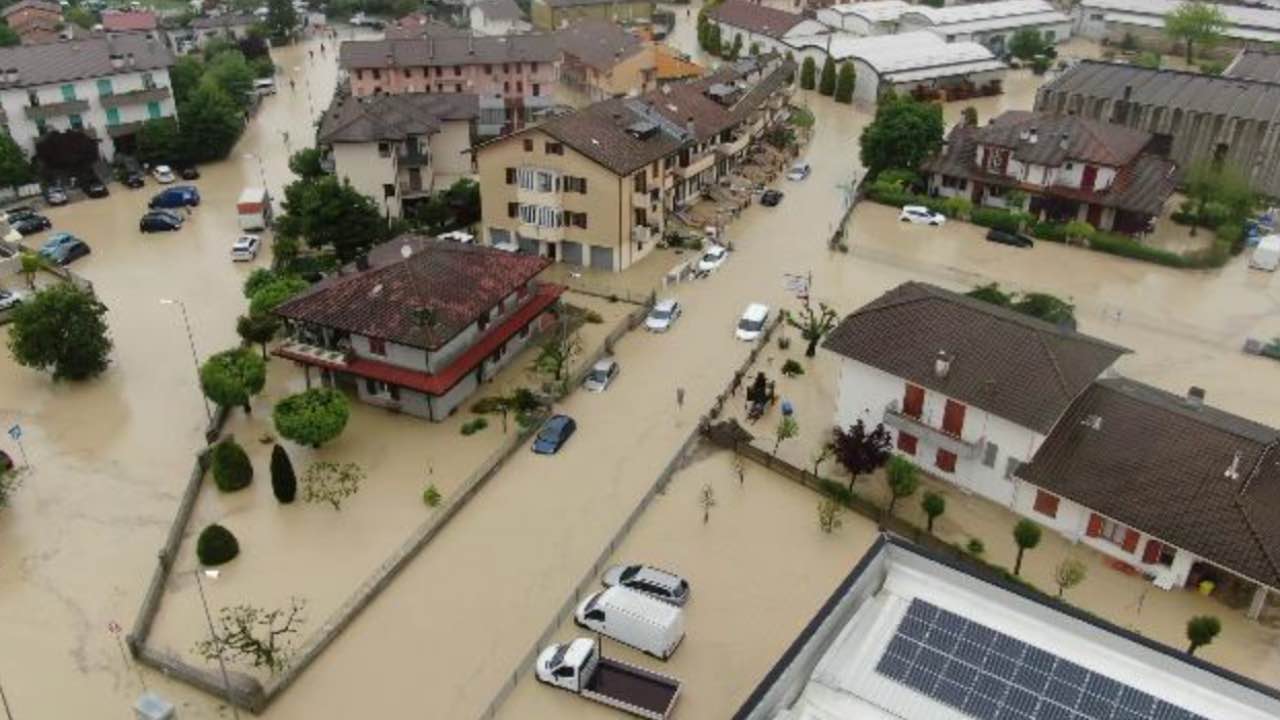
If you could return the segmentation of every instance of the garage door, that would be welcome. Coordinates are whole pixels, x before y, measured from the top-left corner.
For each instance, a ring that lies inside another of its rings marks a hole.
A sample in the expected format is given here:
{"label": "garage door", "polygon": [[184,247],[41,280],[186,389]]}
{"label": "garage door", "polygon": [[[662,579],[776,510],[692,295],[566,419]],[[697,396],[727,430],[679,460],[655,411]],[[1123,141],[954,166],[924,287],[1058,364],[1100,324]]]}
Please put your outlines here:
{"label": "garage door", "polygon": [[517,239],[519,250],[522,252],[533,254],[538,254],[540,247],[539,241],[535,238],[529,238],[522,235],[517,235]]}
{"label": "garage door", "polygon": [[583,265],[583,248],[580,242],[563,241],[560,243],[561,257],[561,261],[567,264],[579,266]]}
{"label": "garage door", "polygon": [[590,246],[590,264],[592,268],[611,271],[613,270],[613,248]]}

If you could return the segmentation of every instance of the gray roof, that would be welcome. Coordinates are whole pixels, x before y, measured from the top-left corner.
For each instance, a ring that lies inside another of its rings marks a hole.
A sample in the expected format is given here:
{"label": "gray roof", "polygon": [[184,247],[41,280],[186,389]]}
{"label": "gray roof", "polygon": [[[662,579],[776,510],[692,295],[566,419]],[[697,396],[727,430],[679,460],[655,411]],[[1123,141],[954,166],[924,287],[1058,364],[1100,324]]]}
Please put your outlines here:
{"label": "gray roof", "polygon": [[[1072,160],[1118,167],[1134,159],[1150,142],[1152,134],[1142,131],[1073,116],[1061,116],[1023,111],[1006,111],[976,130],[976,142],[1011,149],[1016,159],[1028,163],[1056,166],[1067,160]],[[1037,142],[1030,142],[1030,133],[1034,133]]]}
{"label": "gray roof", "polygon": [[525,18],[524,12],[520,8],[513,0],[479,0],[471,8],[480,10],[486,19],[492,21],[517,21]]}
{"label": "gray roof", "polygon": [[777,39],[783,37],[787,32],[806,19],[803,15],[792,13],[744,0],[728,0],[710,9],[708,15],[712,20],[756,34]]}
{"label": "gray roof", "polygon": [[392,95],[373,95],[356,99],[345,94],[338,94],[322,119],[317,134],[318,141],[323,144],[405,140],[411,136],[429,135],[439,130],[442,122],[452,120],[470,120],[478,117],[478,97],[473,94],[450,94],[407,93]]}
{"label": "gray roof", "polygon": [[[548,7],[555,8],[580,7],[584,6],[603,5],[612,5],[626,2],[631,4],[631,0],[542,0]],[[651,9],[655,3],[649,3]]]}
{"label": "gray roof", "polygon": [[1131,102],[1141,105],[1176,108],[1188,111],[1271,122],[1280,120],[1280,83],[1274,83],[1206,75],[1198,73],[1165,69],[1153,70],[1125,64],[1083,60],[1041,88],[1036,104],[1036,110],[1053,110],[1042,106],[1044,94],[1054,92],[1117,100],[1123,100],[1127,91]]}
{"label": "gray roof", "polygon": [[401,67],[443,66],[483,63],[524,62],[552,62],[559,58],[559,48],[552,33],[531,33],[511,36],[480,36],[405,38],[343,42],[340,49],[340,65],[346,69]]}
{"label": "gray roof", "polygon": [[1230,65],[1222,74],[1225,77],[1280,83],[1280,53],[1274,50],[1246,48],[1240,52]]}
{"label": "gray roof", "polygon": [[[846,317],[827,337],[823,348],[1047,435],[1057,420],[1082,391],[1128,349],[991,304],[924,283],[907,282],[891,290]],[[935,372],[935,362],[941,350],[953,358],[948,373],[940,379]]]}
{"label": "gray roof", "polygon": [[642,50],[644,46],[643,42],[636,36],[615,23],[599,19],[587,19],[575,23],[555,32],[557,41],[563,52],[600,71],[607,71],[619,62],[634,55]]}
{"label": "gray roof", "polygon": [[213,29],[253,25],[257,21],[253,16],[246,14],[232,14],[224,14],[214,17],[199,17],[192,20],[188,26],[192,29]]}
{"label": "gray roof", "polygon": [[[28,87],[108,76],[121,73],[166,68],[174,64],[174,56],[164,43],[143,33],[119,33],[38,44],[0,48],[0,70],[16,70],[18,74],[17,82],[0,84],[0,88]],[[134,66],[126,65],[119,69],[113,67],[111,60],[113,56],[127,59],[131,54]]]}

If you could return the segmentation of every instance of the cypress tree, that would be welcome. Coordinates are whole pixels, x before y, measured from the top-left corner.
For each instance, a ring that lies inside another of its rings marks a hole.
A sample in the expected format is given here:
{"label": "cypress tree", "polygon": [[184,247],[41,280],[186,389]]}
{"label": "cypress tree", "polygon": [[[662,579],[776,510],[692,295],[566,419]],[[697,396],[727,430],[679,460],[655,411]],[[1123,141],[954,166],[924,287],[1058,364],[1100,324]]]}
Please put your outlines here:
{"label": "cypress tree", "polygon": [[848,104],[852,102],[855,85],[855,71],[852,63],[848,62],[842,64],[839,70],[837,83],[834,98],[836,102]]}
{"label": "cypress tree", "polygon": [[828,56],[825,61],[822,69],[819,81],[818,91],[821,95],[830,96],[834,94],[836,86],[836,73],[835,64],[832,58]]}
{"label": "cypress tree", "polygon": [[273,448],[270,464],[271,479],[273,491],[278,501],[282,503],[292,503],[296,497],[297,485],[295,473],[290,459],[284,448],[277,443]]}
{"label": "cypress tree", "polygon": [[806,57],[803,61],[801,69],[800,80],[800,88],[806,90],[812,90],[815,88],[816,64],[812,57]]}

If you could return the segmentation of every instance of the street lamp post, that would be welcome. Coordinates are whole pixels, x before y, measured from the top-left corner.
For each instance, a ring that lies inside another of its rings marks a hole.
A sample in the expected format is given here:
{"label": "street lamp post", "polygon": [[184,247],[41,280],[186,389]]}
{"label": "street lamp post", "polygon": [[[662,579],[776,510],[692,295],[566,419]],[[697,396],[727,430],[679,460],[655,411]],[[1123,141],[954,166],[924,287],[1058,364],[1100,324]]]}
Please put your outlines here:
{"label": "street lamp post", "polygon": [[184,301],[171,299],[161,299],[160,304],[165,305],[177,305],[180,309],[191,351],[197,380],[197,388],[200,392],[206,412],[207,419],[212,425],[213,415],[209,402],[202,389],[199,375],[200,367],[197,349],[185,305]]}
{"label": "street lamp post", "polygon": [[[215,630],[201,579],[201,570],[195,568],[193,571],[211,639],[214,644],[228,704],[231,708],[234,720],[239,720],[238,709],[232,698],[231,686],[222,651],[222,642]],[[218,570],[204,570],[212,578],[217,578]]]}

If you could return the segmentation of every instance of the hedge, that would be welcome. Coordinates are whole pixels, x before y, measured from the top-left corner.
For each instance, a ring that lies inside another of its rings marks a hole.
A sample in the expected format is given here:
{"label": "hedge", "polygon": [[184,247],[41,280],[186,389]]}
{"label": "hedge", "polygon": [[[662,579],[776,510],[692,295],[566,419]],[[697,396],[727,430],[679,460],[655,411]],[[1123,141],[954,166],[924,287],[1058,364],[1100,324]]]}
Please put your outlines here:
{"label": "hedge", "polygon": [[997,208],[977,207],[970,212],[970,221],[975,224],[1008,232],[1015,233],[1021,230],[1024,218],[1021,214]]}
{"label": "hedge", "polygon": [[240,490],[246,487],[251,483],[253,476],[253,467],[246,453],[233,438],[229,437],[214,446],[212,453],[212,471],[216,485],[222,492],[231,492]]}
{"label": "hedge", "polygon": [[238,541],[232,533],[223,526],[216,524],[210,524],[200,534],[197,541],[197,556],[202,564],[208,566],[221,565],[235,558],[239,553]]}

